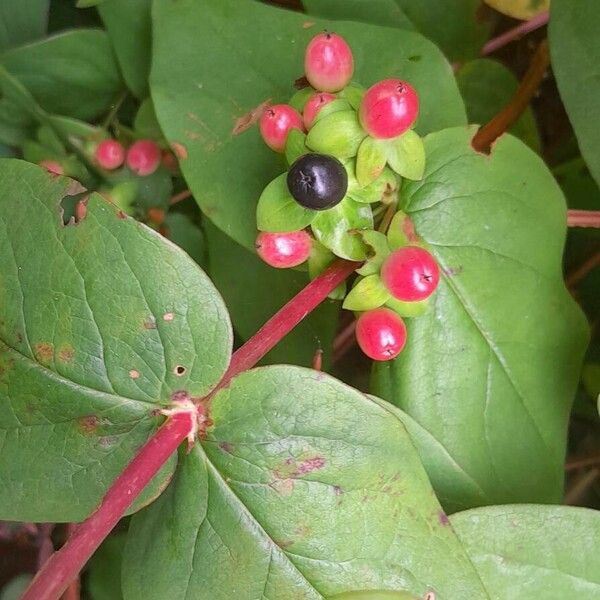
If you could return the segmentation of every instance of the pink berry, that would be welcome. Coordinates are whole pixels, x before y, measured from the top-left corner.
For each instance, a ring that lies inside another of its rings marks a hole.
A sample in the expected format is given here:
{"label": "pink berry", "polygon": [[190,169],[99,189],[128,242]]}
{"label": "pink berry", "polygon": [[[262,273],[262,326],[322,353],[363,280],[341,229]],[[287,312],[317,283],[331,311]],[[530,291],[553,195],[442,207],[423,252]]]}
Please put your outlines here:
{"label": "pink berry", "polygon": [[413,125],[417,118],[419,110],[419,100],[415,89],[407,83],[396,79],[389,79],[378,82],[367,90],[362,100],[359,111],[359,115],[362,126],[373,138],[394,138],[405,132]]}
{"label": "pink berry", "polygon": [[41,167],[45,168],[48,172],[57,175],[64,175],[64,169],[62,165],[58,162],[53,160],[43,160],[38,163]]}
{"label": "pink berry", "polygon": [[405,246],[391,253],[384,263],[381,270],[381,277],[385,286],[393,297],[404,302],[411,302],[424,300],[430,296],[438,286],[440,274],[438,265],[434,257],[425,249],[415,246]]}
{"label": "pink berry", "polygon": [[121,166],[125,159],[125,151],[122,144],[115,140],[107,139],[99,143],[96,147],[94,156],[97,164],[103,169],[109,170],[113,170]]}
{"label": "pink berry", "polygon": [[346,41],[340,36],[334,33],[325,32],[317,35],[310,41],[306,49],[304,66],[306,78],[315,89],[325,92],[336,92],[341,90],[351,81],[354,69],[352,52]]}
{"label": "pink berry", "polygon": [[301,115],[291,106],[284,104],[268,106],[263,112],[261,116],[259,125],[261,134],[266,144],[273,150],[277,152],[284,152],[287,139],[290,129],[296,129],[303,130],[303,123]]}
{"label": "pink berry", "polygon": [[255,245],[258,254],[264,262],[276,268],[288,268],[297,266],[304,262],[309,257],[311,250],[311,239],[308,233],[302,229],[298,231],[279,233],[263,232],[259,233]]}
{"label": "pink berry", "polygon": [[362,351],[370,358],[377,361],[386,361],[395,358],[405,346],[407,335],[406,327],[403,320],[396,312],[386,308],[379,308],[363,313],[359,318],[356,325],[356,339]]}
{"label": "pink berry", "polygon": [[146,176],[151,174],[156,171],[160,163],[162,156],[161,150],[157,144],[151,140],[145,139],[137,141],[131,145],[127,152],[126,159],[126,163],[130,170],[141,176]]}
{"label": "pink berry", "polygon": [[336,96],[332,94],[324,92],[320,92],[311,96],[306,103],[303,110],[303,118],[306,129],[309,129],[312,125],[318,113],[322,107],[336,99]]}

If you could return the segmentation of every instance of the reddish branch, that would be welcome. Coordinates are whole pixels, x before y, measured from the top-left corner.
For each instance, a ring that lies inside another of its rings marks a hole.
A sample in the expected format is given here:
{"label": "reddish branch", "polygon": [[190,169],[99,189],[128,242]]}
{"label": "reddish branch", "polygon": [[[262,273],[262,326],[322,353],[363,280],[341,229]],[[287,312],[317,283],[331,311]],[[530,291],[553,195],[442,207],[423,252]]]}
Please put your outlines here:
{"label": "reddish branch", "polygon": [[565,280],[567,287],[572,288],[576,287],[591,271],[600,265],[600,251],[588,258],[579,266],[567,275],[566,280]]}
{"label": "reddish branch", "polygon": [[595,228],[600,228],[600,211],[576,210],[569,210],[567,216],[567,225],[570,227]]}
{"label": "reddish branch", "polygon": [[[27,589],[21,600],[57,600],[79,573],[81,569],[156,473],[197,425],[192,412],[180,412],[170,416],[154,435],[147,442],[110,487],[97,510],[76,528],[64,546],[49,558]],[[338,261],[301,291],[278,312],[246,343],[233,354],[229,368],[216,389],[226,386],[234,376],[252,367],[305,317],[313,310],[343,281],[353,272],[358,264],[345,261]]]}
{"label": "reddish branch", "polygon": [[549,11],[545,11],[540,14],[527,21],[522,23],[515,27],[488,41],[482,49],[481,54],[483,56],[489,55],[513,41],[532,31],[542,27],[548,23],[549,17]]}
{"label": "reddish branch", "polygon": [[192,196],[192,192],[188,189],[186,189],[172,196],[169,201],[170,205],[173,205],[178,203]]}
{"label": "reddish branch", "polygon": [[472,143],[473,148],[480,152],[489,152],[491,146],[496,139],[505,132],[515,123],[525,110],[536,92],[543,78],[550,63],[549,51],[547,42],[545,39],[537,49],[530,65],[514,96],[508,105],[503,109],[488,123],[480,128],[473,138]]}

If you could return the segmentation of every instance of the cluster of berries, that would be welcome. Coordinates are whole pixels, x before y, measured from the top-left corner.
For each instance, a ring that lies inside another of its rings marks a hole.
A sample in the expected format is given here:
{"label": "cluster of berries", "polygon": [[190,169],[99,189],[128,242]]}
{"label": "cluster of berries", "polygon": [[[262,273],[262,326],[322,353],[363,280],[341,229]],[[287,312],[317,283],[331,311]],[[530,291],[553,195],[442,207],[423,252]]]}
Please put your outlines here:
{"label": "cluster of berries", "polygon": [[309,85],[295,94],[288,103],[268,106],[260,117],[260,132],[265,143],[274,151],[285,155],[289,169],[265,187],[257,206],[257,252],[266,263],[277,268],[296,267],[307,261],[310,276],[315,277],[337,257],[363,261],[352,290],[336,290],[333,297],[345,298],[343,307],[357,313],[356,336],[360,348],[373,360],[391,360],[401,352],[406,342],[406,327],[402,317],[414,317],[426,311],[428,299],[437,287],[440,275],[437,262],[415,235],[408,217],[398,208],[401,179],[421,180],[425,166],[425,154],[422,140],[412,129],[418,117],[419,97],[410,83],[396,79],[382,80],[366,90],[352,81],[354,62],[350,47],[340,35],[326,32],[315,36],[307,46],[305,57],[305,76]]}

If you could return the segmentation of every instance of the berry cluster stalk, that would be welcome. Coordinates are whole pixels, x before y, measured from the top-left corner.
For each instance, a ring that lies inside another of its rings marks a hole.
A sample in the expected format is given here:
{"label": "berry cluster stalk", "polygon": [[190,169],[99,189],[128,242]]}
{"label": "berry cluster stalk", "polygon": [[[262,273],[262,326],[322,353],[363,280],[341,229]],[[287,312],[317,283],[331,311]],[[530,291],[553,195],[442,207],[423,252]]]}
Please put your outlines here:
{"label": "berry cluster stalk", "polygon": [[569,210],[567,214],[567,225],[570,227],[577,227],[600,228],[600,211],[580,210]]}
{"label": "berry cluster stalk", "polygon": [[[21,600],[57,600],[149,482],[196,426],[196,416],[189,411],[174,413],[146,443],[110,487],[97,510],[76,528],[66,544],[49,558],[28,587]],[[238,374],[252,367],[303,319],[311,312],[341,283],[356,269],[357,263],[339,260],[303,289],[281,309],[247,342],[233,354],[229,368],[215,389],[223,388]]]}
{"label": "berry cluster stalk", "polygon": [[513,41],[547,24],[549,20],[549,11],[545,11],[528,20],[488,41],[483,47],[481,51],[481,56],[486,56],[498,50]]}

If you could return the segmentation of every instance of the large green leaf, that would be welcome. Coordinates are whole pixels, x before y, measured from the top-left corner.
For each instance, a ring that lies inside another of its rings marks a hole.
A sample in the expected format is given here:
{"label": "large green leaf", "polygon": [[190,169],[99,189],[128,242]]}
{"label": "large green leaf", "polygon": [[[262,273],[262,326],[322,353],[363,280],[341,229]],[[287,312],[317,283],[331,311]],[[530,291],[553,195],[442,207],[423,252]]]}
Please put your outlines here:
{"label": "large green leaf", "polygon": [[92,600],[122,600],[121,585],[121,568],[123,551],[125,544],[126,534],[121,532],[112,535],[105,540],[95,553],[86,567],[86,588],[90,595]]}
{"label": "large green leaf", "polygon": [[[404,208],[441,266],[443,276],[426,315],[408,321],[408,344],[400,358],[376,367],[374,392],[400,406],[422,429],[416,440],[439,496],[451,511],[481,503],[556,502],[561,499],[567,422],[587,339],[587,327],[581,312],[564,287],[561,264],[566,228],[566,209],[563,194],[540,158],[518,140],[507,134],[497,141],[490,156],[476,153],[469,143],[475,129],[455,128],[426,136],[427,167],[423,181],[407,183],[402,190]],[[448,463],[464,474],[459,478],[447,476]]]}
{"label": "large green leaf", "polygon": [[245,372],[215,396],[209,412],[214,424],[194,451],[182,459],[173,483],[157,501],[131,521],[123,568],[124,597],[128,600],[207,598],[214,600],[269,598],[273,600],[318,599],[346,591],[365,589],[403,589],[421,595],[433,587],[438,600],[487,598],[481,585],[436,500],[414,448],[400,421],[382,405],[324,374],[296,367],[276,366]]}
{"label": "large green leaf", "polygon": [[[236,332],[245,340],[250,339],[267,320],[308,283],[307,272],[291,269],[276,269],[265,264],[256,256],[229,238],[207,221],[205,225],[209,257],[209,275],[225,299]],[[265,357],[264,362],[310,366],[318,349],[323,349],[323,368],[327,368],[330,363],[333,339],[338,325],[339,303],[327,300],[309,315],[278,343],[276,347]]]}
{"label": "large green leaf", "polygon": [[598,23],[600,19],[600,4],[595,0],[553,0],[551,4],[551,14],[549,32],[553,71],[555,75],[561,96],[574,129],[583,155],[596,181],[600,184],[600,128],[596,127],[600,119],[600,104],[598,100],[600,93],[600,44],[598,44]]}
{"label": "large green leaf", "polygon": [[92,119],[110,107],[123,87],[108,37],[102,30],[71,30],[0,54],[0,63],[25,86],[37,101],[46,111],[82,119]]}
{"label": "large green leaf", "polygon": [[453,515],[450,521],[477,569],[492,600],[522,600],[530,598],[542,598],[548,600],[600,600],[600,512],[572,507],[529,505],[516,505],[476,509]]}
{"label": "large green leaf", "polygon": [[105,25],[115,50],[123,76],[130,90],[140,99],[148,96],[148,80],[152,55],[151,40],[151,0],[107,0],[98,5],[98,11]]}
{"label": "large green leaf", "polygon": [[45,35],[48,23],[48,15],[50,0],[9,0],[0,3],[0,51],[39,39]]}
{"label": "large green leaf", "polygon": [[437,44],[451,60],[460,61],[477,56],[487,36],[488,26],[480,19],[479,12],[482,4],[479,0],[302,0],[309,13],[334,19],[357,20],[380,25],[416,29]]}
{"label": "large green leaf", "polygon": [[[184,389],[192,396],[202,396],[214,386],[227,366],[232,338],[227,312],[212,283],[187,255],[152,230],[129,218],[95,194],[90,197],[84,220],[64,227],[60,209],[63,198],[78,190],[68,178],[49,176],[45,170],[23,161],[0,160],[0,315],[0,481],[0,519],[32,521],[82,520],[97,504],[109,484],[162,421],[155,409],[170,403],[173,393]],[[150,495],[158,493],[157,485],[164,485],[173,463],[160,476]]]}
{"label": "large green leaf", "polygon": [[402,76],[415,85],[421,96],[421,111],[417,129],[423,133],[466,122],[464,108],[449,65],[434,45],[416,33],[355,23],[332,23],[248,0],[179,0],[158,0],[153,7],[154,43],[151,89],[158,118],[165,135],[180,154],[183,173],[203,211],[216,225],[241,244],[252,249],[255,236],[255,205],[265,186],[283,171],[282,161],[262,143],[257,127],[243,128],[251,116],[259,114],[261,104],[270,99],[274,102],[286,102],[294,92],[293,81],[302,74],[304,49],[308,41],[319,31],[333,27],[347,38],[354,50],[357,68],[356,79],[367,86],[384,77]]}
{"label": "large green leaf", "polygon": [[[457,81],[466,106],[469,122],[484,125],[509,103],[518,87],[518,80],[510,70],[501,63],[490,59],[476,59],[463,65],[457,73]],[[512,127],[510,131],[525,142],[533,149],[539,152],[540,148],[540,141],[536,123],[532,110],[529,106]]]}

